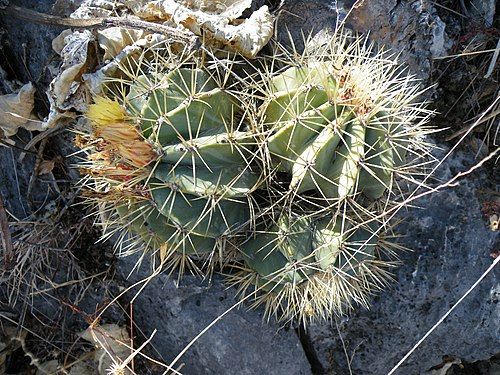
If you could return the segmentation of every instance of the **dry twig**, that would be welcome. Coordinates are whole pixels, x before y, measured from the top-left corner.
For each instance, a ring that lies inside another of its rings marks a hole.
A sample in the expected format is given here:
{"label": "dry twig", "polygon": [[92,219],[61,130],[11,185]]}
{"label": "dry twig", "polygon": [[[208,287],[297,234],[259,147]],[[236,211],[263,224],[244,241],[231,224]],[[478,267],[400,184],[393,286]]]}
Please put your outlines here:
{"label": "dry twig", "polygon": [[79,19],[60,17],[48,14],[37,12],[26,8],[10,5],[4,9],[0,9],[0,12],[7,16],[22,20],[39,24],[43,24],[57,26],[62,26],[85,29],[104,28],[115,26],[136,29],[140,29],[148,31],[167,35],[174,40],[190,44],[194,44],[197,39],[194,34],[178,29],[161,24],[134,19],[117,17]]}
{"label": "dry twig", "polygon": [[12,240],[10,232],[8,218],[6,210],[4,206],[2,194],[0,192],[0,228],[2,236],[2,245],[4,249],[4,265],[6,270],[10,269],[10,265],[13,257],[14,251]]}

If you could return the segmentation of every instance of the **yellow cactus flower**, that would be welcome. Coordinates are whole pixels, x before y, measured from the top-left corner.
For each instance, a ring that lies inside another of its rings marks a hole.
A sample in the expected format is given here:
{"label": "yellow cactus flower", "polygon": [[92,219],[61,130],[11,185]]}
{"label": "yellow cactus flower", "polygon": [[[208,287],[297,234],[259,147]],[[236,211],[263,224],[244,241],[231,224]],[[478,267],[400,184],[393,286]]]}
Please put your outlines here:
{"label": "yellow cactus flower", "polygon": [[128,116],[124,108],[115,100],[100,96],[94,97],[94,104],[89,105],[86,115],[89,120],[97,127],[105,126],[110,124],[123,122],[127,120]]}

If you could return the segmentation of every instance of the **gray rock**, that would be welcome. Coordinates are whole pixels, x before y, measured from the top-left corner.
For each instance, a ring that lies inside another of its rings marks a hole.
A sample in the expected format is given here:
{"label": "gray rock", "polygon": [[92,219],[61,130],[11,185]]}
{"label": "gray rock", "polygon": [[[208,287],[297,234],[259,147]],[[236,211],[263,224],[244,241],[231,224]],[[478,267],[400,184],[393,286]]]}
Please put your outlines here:
{"label": "gray rock", "polygon": [[54,14],[56,14],[60,16],[65,16],[67,17],[77,9],[85,0],[55,0],[55,4],[53,0],[48,0],[52,3],[54,3],[52,9]]}
{"label": "gray rock", "polygon": [[[279,42],[285,45],[291,45],[290,36],[297,49],[301,50],[304,46],[303,42],[304,36],[314,35],[324,28],[335,29],[337,17],[337,11],[332,5],[333,2],[322,0],[292,0],[290,1],[285,1],[278,14],[276,34]],[[339,11],[339,18],[344,14]]]}
{"label": "gray rock", "polygon": [[[311,374],[311,368],[295,331],[281,328],[277,325],[263,321],[262,311],[247,311],[247,305],[230,312],[201,337],[186,353],[177,364],[183,363],[182,372],[186,374],[298,374]],[[134,301],[134,322],[147,338],[155,328],[157,332],[152,341],[153,350],[149,350],[152,355],[161,359],[165,363],[170,363],[183,348],[200,332],[215,319],[236,303],[235,289],[225,289],[221,277],[214,277],[210,286],[201,283],[199,278],[192,276],[185,276],[177,288],[174,283],[176,276],[169,278],[164,273],[153,279]],[[132,256],[119,261],[117,268],[119,273],[126,276],[135,263]],[[147,267],[142,266],[138,274],[133,273],[129,283],[148,276]]]}
{"label": "gray rock", "polygon": [[[43,180],[33,177],[35,166],[36,155],[31,151],[27,152],[22,160],[20,160],[21,151],[24,147],[26,143],[31,137],[27,131],[20,130],[17,135],[13,138],[16,142],[15,147],[9,147],[0,146],[0,192],[7,210],[18,218],[22,219],[28,216],[32,213],[40,209],[50,208],[45,206],[47,202],[52,202],[56,195],[53,189],[51,181]],[[32,177],[31,190],[29,188]]]}
{"label": "gray rock", "polygon": [[302,48],[302,32],[306,35],[310,33],[314,34],[325,28],[335,29],[336,25],[344,20],[349,12],[349,16],[345,21],[346,26],[358,33],[369,33],[370,39],[401,54],[401,61],[408,65],[412,73],[425,80],[429,80],[431,67],[431,58],[446,55],[451,43],[446,33],[446,26],[439,17],[430,0],[406,1],[387,0],[379,1],[365,1],[359,2],[357,7],[350,10],[355,0],[289,0],[285,2],[278,20],[278,39],[285,44],[289,44],[288,31],[290,31],[295,45]]}
{"label": "gray rock", "polygon": [[[24,83],[31,81],[37,89],[37,110],[45,115],[49,108],[39,102],[46,102],[45,91],[52,78],[48,68],[52,61],[58,57],[52,49],[52,40],[64,29],[60,27],[44,25],[21,21],[12,17],[4,17],[0,12],[0,28],[7,30],[2,39],[2,43],[5,47],[2,52],[5,57],[5,62],[1,63],[4,68],[16,75],[15,78]],[[51,13],[55,0],[10,0],[9,4],[20,6],[29,9],[44,13]]]}
{"label": "gray rock", "polygon": [[[370,310],[359,310],[349,317],[337,322],[338,327],[325,324],[313,326],[308,332],[310,341],[324,373],[349,374],[348,355],[352,374],[383,374],[388,372],[473,284],[492,263],[491,254],[500,248],[498,232],[491,231],[483,219],[476,193],[485,179],[485,175],[476,175],[462,181],[458,187],[431,195],[417,202],[421,209],[411,209],[401,215],[407,220],[397,231],[405,236],[402,240],[403,245],[414,250],[402,256],[404,265],[397,270],[394,285],[374,299]],[[400,368],[396,374],[420,374],[441,363],[443,356],[448,355],[470,362],[487,359],[500,352],[500,307],[498,303],[500,295],[500,271],[497,267],[481,283],[427,339]],[[446,162],[439,178],[445,179],[468,167],[462,164],[470,165],[475,161],[456,156]],[[344,348],[339,332],[344,342]]]}
{"label": "gray rock", "polygon": [[494,21],[496,9],[496,0],[472,0],[469,7],[469,11],[474,17],[478,17],[483,20],[484,25],[487,27],[492,27]]}

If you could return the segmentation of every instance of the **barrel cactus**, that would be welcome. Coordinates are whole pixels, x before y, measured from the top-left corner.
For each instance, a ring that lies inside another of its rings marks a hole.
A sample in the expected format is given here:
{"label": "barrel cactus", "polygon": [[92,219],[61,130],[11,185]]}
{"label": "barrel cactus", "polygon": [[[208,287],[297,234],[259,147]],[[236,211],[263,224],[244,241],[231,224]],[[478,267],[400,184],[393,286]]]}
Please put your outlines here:
{"label": "barrel cactus", "polygon": [[243,294],[251,292],[255,299],[255,305],[265,304],[267,313],[284,320],[295,319],[306,321],[330,317],[333,312],[340,313],[356,303],[366,304],[367,296],[387,283],[397,245],[391,243],[392,231],[387,212],[393,213],[404,199],[402,181],[415,181],[430,150],[423,136],[432,130],[425,126],[430,113],[418,98],[421,92],[415,78],[404,73],[398,63],[386,53],[377,51],[363,38],[351,38],[339,32],[318,45],[318,40],[310,41],[303,54],[283,50],[264,60],[259,80],[252,76],[248,95],[255,110],[250,120],[261,132],[261,147],[267,151],[267,169],[275,174],[270,179],[278,191],[275,211],[280,211],[257,234],[251,233],[240,247],[245,265],[231,278]]}
{"label": "barrel cactus", "polygon": [[286,320],[299,319],[306,323],[310,320],[329,319],[334,311],[338,314],[357,303],[367,306],[367,295],[385,285],[389,276],[388,270],[394,263],[387,260],[381,262],[381,253],[391,249],[391,243],[380,237],[380,225],[349,222],[345,216],[328,216],[315,219],[296,216],[283,215],[278,220],[277,224],[249,239],[240,247],[244,257],[246,267],[230,278],[240,285],[242,292],[253,286],[256,292],[255,305],[265,304],[267,315]]}
{"label": "barrel cactus", "polygon": [[170,69],[156,66],[150,71],[142,71],[124,79],[112,80],[108,86],[108,95],[95,97],[95,103],[90,105],[86,115],[92,125],[91,135],[84,145],[90,153],[85,166],[86,186],[94,190],[88,196],[106,208],[105,225],[109,228],[126,228],[131,236],[159,252],[161,260],[168,266],[195,266],[192,258],[213,260],[225,255],[223,250],[228,239],[251,226],[252,211],[250,194],[260,183],[260,173],[252,168],[254,142],[251,134],[237,120],[240,107],[236,98],[224,87],[224,83],[206,69],[194,66],[179,65]]}
{"label": "barrel cactus", "polygon": [[400,66],[382,52],[375,56],[365,38],[359,38],[349,42],[345,36],[334,36],[330,42],[313,50],[307,50],[302,56],[285,59],[279,73],[262,75],[261,96],[263,101],[258,110],[257,120],[263,132],[267,132],[266,144],[274,166],[290,175],[289,190],[298,193],[314,191],[323,199],[341,199],[361,193],[369,199],[378,199],[391,187],[394,174],[407,173],[406,156],[407,152],[427,154],[427,146],[420,137],[425,131],[420,120],[428,118],[428,112],[418,103],[414,103],[420,92],[412,77],[402,74]]}

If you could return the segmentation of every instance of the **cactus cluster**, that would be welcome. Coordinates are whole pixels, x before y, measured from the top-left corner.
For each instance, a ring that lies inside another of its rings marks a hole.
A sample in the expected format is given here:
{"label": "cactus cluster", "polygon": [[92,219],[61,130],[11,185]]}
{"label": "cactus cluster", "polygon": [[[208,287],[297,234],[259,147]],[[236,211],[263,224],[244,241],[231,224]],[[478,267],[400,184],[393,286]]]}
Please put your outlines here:
{"label": "cactus cluster", "polygon": [[256,305],[265,304],[267,314],[284,320],[299,319],[305,321],[329,317],[357,303],[366,304],[368,295],[386,284],[397,246],[389,241],[392,229],[386,214],[401,195],[398,181],[411,181],[429,147],[422,138],[429,130],[424,125],[430,114],[417,99],[421,93],[413,78],[402,71],[396,61],[383,52],[375,52],[366,39],[349,37],[339,32],[327,41],[307,48],[302,54],[291,53],[279,46],[273,55],[254,62],[253,74],[231,68],[234,64],[202,60],[194,54],[185,59],[171,58],[166,62],[154,48],[144,52],[143,59],[156,63],[133,62],[134,69],[122,68],[124,77],[113,81],[106,97],[98,97],[86,113],[94,129],[82,145],[90,152],[85,165],[86,183],[93,191],[89,196],[105,208],[103,216],[117,228],[125,226],[136,238],[159,252],[162,263],[170,267],[212,270],[215,258],[238,269],[229,274],[230,283],[239,285],[242,296],[250,293]]}
{"label": "cactus cluster", "polygon": [[300,193],[314,189],[326,199],[343,198],[356,192],[356,184],[370,198],[376,199],[382,195],[392,180],[391,175],[396,163],[404,159],[405,150],[403,129],[393,127],[386,112],[370,113],[369,103],[364,103],[358,107],[350,102],[357,100],[340,83],[342,76],[336,81],[328,71],[328,66],[321,65],[313,67],[291,67],[271,79],[268,92],[262,109],[263,126],[271,131],[267,141],[269,151],[278,161],[280,169],[287,172],[291,175],[290,189]]}
{"label": "cactus cluster", "polygon": [[337,34],[324,43],[311,46],[301,54],[275,51],[272,57],[265,59],[258,78],[253,77],[248,96],[253,99],[254,114],[250,120],[261,136],[261,143],[267,154],[263,159],[269,172],[269,187],[278,191],[272,218],[259,234],[251,233],[240,248],[244,256],[245,267],[230,278],[243,294],[250,292],[255,295],[255,305],[265,304],[267,313],[282,319],[300,319],[304,321],[330,317],[332,311],[341,312],[356,303],[367,304],[366,297],[386,284],[397,246],[391,242],[392,228],[386,213],[398,203],[396,198],[401,197],[398,181],[413,180],[430,148],[422,136],[432,130],[424,126],[430,114],[418,100],[421,91],[413,78],[403,72],[395,60],[382,51],[376,53],[366,39]]}
{"label": "cactus cluster", "polygon": [[278,219],[278,223],[265,232],[259,234],[245,242],[241,248],[247,268],[234,278],[245,289],[252,285],[261,291],[255,305],[265,303],[267,314],[279,317],[309,319],[328,318],[332,311],[341,311],[353,301],[366,304],[365,297],[367,293],[384,284],[387,274],[379,265],[380,244],[377,233],[379,225],[371,224],[356,226],[341,216],[329,216],[317,219],[283,215]]}

